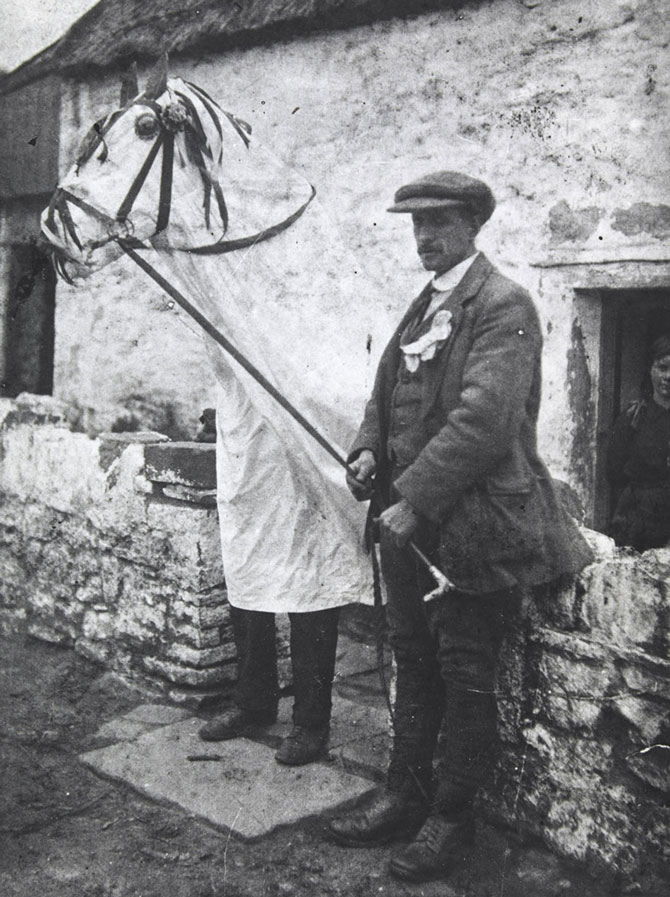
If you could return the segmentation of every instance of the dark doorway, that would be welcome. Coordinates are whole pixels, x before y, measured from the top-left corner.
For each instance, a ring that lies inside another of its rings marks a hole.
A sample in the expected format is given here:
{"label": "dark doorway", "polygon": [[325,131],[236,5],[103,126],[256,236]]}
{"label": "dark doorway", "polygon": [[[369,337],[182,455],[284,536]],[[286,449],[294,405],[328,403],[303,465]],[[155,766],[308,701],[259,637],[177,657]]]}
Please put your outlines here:
{"label": "dark doorway", "polygon": [[659,336],[670,333],[670,289],[649,289],[645,290],[600,290],[601,307],[600,366],[593,525],[596,529],[605,530],[609,522],[614,496],[605,474],[605,460],[607,447],[614,422],[619,414],[642,395],[650,364],[649,354],[651,345]]}
{"label": "dark doorway", "polygon": [[10,259],[9,289],[6,324],[6,356],[5,375],[0,390],[0,394],[6,397],[14,397],[24,391],[40,394],[51,394],[53,385],[54,341],[55,274],[48,259],[35,243],[24,245],[14,245],[9,249]]}

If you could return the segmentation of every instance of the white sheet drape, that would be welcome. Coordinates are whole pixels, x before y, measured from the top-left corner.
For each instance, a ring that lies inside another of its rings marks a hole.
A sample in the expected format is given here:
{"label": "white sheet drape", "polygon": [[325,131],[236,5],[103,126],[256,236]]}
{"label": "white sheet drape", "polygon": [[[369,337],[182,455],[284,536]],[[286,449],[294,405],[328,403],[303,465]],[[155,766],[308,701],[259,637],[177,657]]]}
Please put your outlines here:
{"label": "white sheet drape", "polygon": [[[190,255],[186,252],[155,252],[151,260],[321,432],[344,453],[357,428],[371,388],[378,358],[391,329],[381,297],[350,254],[316,200],[296,223],[281,234],[250,249],[214,257]],[[218,386],[217,421],[218,502],[224,567],[230,603],[240,608],[279,612],[316,610],[372,599],[370,562],[361,545],[366,506],[357,504],[346,490],[343,470],[259,385],[206,336]]]}

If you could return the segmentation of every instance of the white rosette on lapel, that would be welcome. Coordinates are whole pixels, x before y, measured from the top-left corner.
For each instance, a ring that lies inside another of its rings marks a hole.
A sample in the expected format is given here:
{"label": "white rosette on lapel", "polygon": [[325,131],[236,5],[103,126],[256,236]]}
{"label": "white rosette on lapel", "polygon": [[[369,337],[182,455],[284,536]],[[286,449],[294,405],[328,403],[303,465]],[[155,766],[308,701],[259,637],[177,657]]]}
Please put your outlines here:
{"label": "white rosette on lapel", "polygon": [[444,309],[437,312],[434,316],[429,331],[411,343],[401,346],[406,366],[409,372],[414,373],[418,368],[421,362],[432,360],[438,350],[442,348],[452,331],[452,312]]}

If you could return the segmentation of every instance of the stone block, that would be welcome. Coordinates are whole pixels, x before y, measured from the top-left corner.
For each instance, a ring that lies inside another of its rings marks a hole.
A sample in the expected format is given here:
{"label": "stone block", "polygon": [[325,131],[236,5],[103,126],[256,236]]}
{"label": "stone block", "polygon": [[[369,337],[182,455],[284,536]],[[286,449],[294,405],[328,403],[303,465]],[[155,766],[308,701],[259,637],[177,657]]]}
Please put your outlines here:
{"label": "stone block", "polygon": [[[224,584],[221,582],[213,587],[195,590],[191,589],[180,590],[178,599],[175,599],[175,613],[182,612],[177,610],[178,605],[177,602],[195,609],[216,608],[227,606],[227,592]],[[183,614],[190,613],[184,609]]]}
{"label": "stone block", "polygon": [[[31,615],[35,617],[48,617],[52,615],[57,607],[69,607],[71,596],[69,589],[66,584],[59,583],[51,588],[47,576],[41,572],[31,583],[26,595],[26,606]],[[84,608],[80,605],[71,607],[70,612],[71,617],[81,617]]]}
{"label": "stone block", "polygon": [[103,581],[101,575],[95,575],[88,578],[87,581],[80,585],[73,583],[74,589],[74,598],[79,602],[85,604],[96,604],[104,601]]}
{"label": "stone block", "polygon": [[10,606],[3,606],[0,600],[0,632],[6,635],[25,632],[25,627],[26,615],[25,608],[18,606],[14,607]]}
{"label": "stone block", "polygon": [[219,664],[215,666],[198,669],[153,657],[141,657],[140,662],[142,667],[148,672],[177,685],[183,685],[195,687],[201,687],[224,684],[235,680],[237,671],[235,663]]}
{"label": "stone block", "polygon": [[540,701],[543,714],[554,724],[564,729],[592,729],[599,720],[604,703],[618,681],[615,665],[608,661],[594,662],[591,657],[579,657],[584,639],[571,639],[568,635],[563,641],[562,649],[545,649],[539,664]]}
{"label": "stone block", "polygon": [[185,623],[178,623],[169,619],[167,629],[167,638],[197,649],[219,647],[221,643],[221,628],[217,626],[212,628],[203,628]]}
{"label": "stone block", "polygon": [[70,646],[74,644],[76,636],[74,631],[65,630],[61,627],[56,625],[52,625],[45,621],[38,618],[29,618],[27,628],[28,634],[35,638],[52,644]]}
{"label": "stone block", "polygon": [[112,657],[114,648],[111,642],[98,640],[92,641],[80,635],[74,642],[74,651],[87,659],[96,663],[115,666],[117,659]]}
{"label": "stone block", "polygon": [[24,595],[30,581],[30,575],[25,566],[14,554],[2,548],[0,552],[0,601],[11,603],[19,600],[18,596]]}
{"label": "stone block", "polygon": [[670,703],[651,700],[632,695],[619,695],[612,698],[609,703],[611,707],[622,720],[628,725],[633,743],[648,746],[660,741],[665,741],[670,731]]}
{"label": "stone block", "polygon": [[42,544],[39,542],[34,542],[30,540],[26,540],[23,545],[21,554],[24,565],[29,572],[37,579],[42,571],[41,563],[42,551]]}
{"label": "stone block", "polygon": [[162,488],[162,494],[167,498],[198,505],[209,508],[216,508],[217,504],[217,500],[216,489],[197,489],[190,487],[178,485],[164,485]]}
{"label": "stone block", "polygon": [[545,650],[540,662],[540,670],[546,690],[556,690],[563,694],[593,698],[604,696],[608,686],[616,674],[610,665],[595,662],[589,657],[584,658],[577,655],[579,641],[575,652],[567,650]]}
{"label": "stone block", "polygon": [[40,426],[45,425],[59,426],[69,428],[74,411],[71,405],[51,396],[22,392],[13,400],[5,399],[0,407],[0,427],[14,427],[22,425]]}
{"label": "stone block", "polygon": [[575,632],[571,633],[560,632],[541,625],[530,634],[530,641],[545,651],[557,654],[563,654],[567,657],[586,661],[591,660],[595,664],[603,664],[612,658],[612,652],[609,647],[584,634]]}
{"label": "stone block", "polygon": [[594,561],[595,563],[612,559],[617,553],[617,549],[614,540],[606,534],[580,526],[580,530],[592,551],[594,555]]}
{"label": "stone block", "polygon": [[601,718],[602,706],[601,702],[592,701],[583,695],[576,695],[558,694],[549,690],[542,698],[542,714],[554,725],[567,730],[588,730],[593,729]]}
{"label": "stone block", "polygon": [[[612,741],[601,737],[596,738],[590,733],[577,733],[554,728],[544,727],[551,737],[552,752],[543,758],[543,774],[553,785],[557,792],[562,791],[589,794],[596,800],[599,791],[606,787],[610,789],[622,789],[617,780],[610,778],[616,761]],[[624,793],[620,790],[619,796]]]}
{"label": "stone block", "polygon": [[230,620],[230,611],[224,591],[221,595],[221,601],[217,605],[209,607],[201,607],[198,612],[200,626],[205,628],[217,626],[226,626]]}
{"label": "stone block", "polygon": [[228,627],[230,617],[228,605],[221,594],[220,600],[216,605],[201,607],[196,604],[182,600],[183,594],[171,601],[169,613],[170,619],[176,626],[189,625],[197,629],[204,629]]}
{"label": "stone block", "polygon": [[3,438],[4,457],[0,472],[0,487],[23,501],[36,503],[65,513],[82,512],[103,501],[106,487],[106,477],[99,465],[96,444],[85,435],[50,426],[39,428],[21,426],[5,434]]}
{"label": "stone block", "polygon": [[377,658],[375,646],[355,641],[345,634],[341,634],[338,640],[335,678],[336,682],[344,672],[348,678],[357,673],[364,673],[377,670]]}
{"label": "stone block", "polygon": [[527,748],[505,752],[498,769],[497,782],[498,794],[503,794],[502,817],[535,832],[557,851],[578,860],[624,871],[633,868],[647,848],[647,821],[657,805],[652,796],[632,784],[632,777],[621,764],[621,751],[605,738],[581,738],[570,732],[551,730],[537,724],[524,732]]}
{"label": "stone block", "polygon": [[167,649],[167,653],[170,659],[174,660],[181,664],[199,669],[228,661],[234,660],[236,656],[234,645],[221,645],[209,648],[195,648],[180,644],[170,644]]}
{"label": "stone block", "polygon": [[670,860],[670,839],[668,839],[668,831],[670,831],[670,805],[664,805],[650,806],[648,814],[646,818],[645,833],[647,847],[650,856],[655,855],[661,858],[667,870]]}
{"label": "stone block", "polygon": [[216,488],[216,471],[215,446],[211,444],[184,442],[176,442],[160,445],[147,446],[145,450],[145,474],[148,479],[156,482],[180,485],[198,489],[211,490]]}
{"label": "stone block", "polygon": [[168,442],[169,438],[165,434],[147,430],[143,431],[115,432],[103,432],[98,435],[99,447],[99,454],[101,466],[106,470],[110,467],[114,460],[120,456],[129,445],[148,445]]}
{"label": "stone block", "polygon": [[554,741],[554,736],[546,727],[538,723],[536,723],[523,729],[522,736],[525,743],[539,754],[547,758],[551,762],[555,756]]}
{"label": "stone block", "polygon": [[653,650],[658,641],[657,630],[660,621],[668,612],[668,598],[666,592],[667,564],[664,557],[649,553],[649,557],[620,557],[600,564],[592,565],[584,575],[583,580],[585,587],[581,611],[582,623],[598,640],[623,646],[636,645]]}
{"label": "stone block", "polygon": [[563,588],[548,588],[538,592],[536,599],[536,609],[540,619],[547,625],[560,630],[572,631],[578,627],[578,620],[580,605],[580,584],[576,581]]}
{"label": "stone block", "polygon": [[158,486],[147,479],[142,474],[137,474],[133,480],[133,485],[134,491],[142,495],[151,496],[157,494]]}
{"label": "stone block", "polygon": [[119,612],[135,617],[145,624],[159,629],[163,627],[171,600],[176,591],[174,583],[164,580],[152,570],[135,565],[125,564],[120,573],[120,594],[118,602]]}
{"label": "stone block", "polygon": [[[19,550],[22,539],[23,532],[21,527],[22,521],[19,515],[10,515],[5,512],[4,519],[0,521],[0,547],[11,548],[15,551]],[[0,494],[0,504],[4,503],[5,497]]]}
{"label": "stone block", "polygon": [[106,641],[113,638],[115,630],[115,621],[113,616],[110,612],[106,611],[101,612],[90,609],[85,612],[82,623],[82,632],[84,637],[90,641]]}
{"label": "stone block", "polygon": [[589,847],[602,831],[601,827],[602,822],[595,817],[591,808],[585,810],[580,799],[583,795],[576,796],[572,798],[562,796],[554,801],[550,807],[543,830],[549,846],[556,848],[560,843],[563,852],[567,852],[573,859],[584,862],[588,859]]}
{"label": "stone block", "polygon": [[620,672],[625,686],[630,692],[639,696],[647,696],[670,701],[670,662],[642,655],[636,658],[628,656],[622,658],[619,664]]}
{"label": "stone block", "polygon": [[[68,590],[71,594],[79,584],[81,579],[86,578],[86,573],[95,571],[95,563],[88,567],[91,559],[78,552],[76,547],[71,545],[64,539],[57,537],[40,545],[39,569],[35,571],[38,581],[49,583],[58,584],[60,590],[67,582]],[[82,576],[77,576],[74,572],[73,567],[76,558]]]}
{"label": "stone block", "polygon": [[124,532],[112,536],[106,548],[113,553],[116,558],[134,565],[141,565],[147,568],[156,570],[161,569],[171,554],[170,539],[170,534],[161,529],[154,528],[142,521],[133,520]]}
{"label": "stone block", "polygon": [[214,510],[187,503],[177,504],[154,500],[147,505],[146,520],[148,531],[154,538],[161,537],[164,541],[163,554],[160,561],[162,575],[175,579],[188,588],[199,590],[222,584],[224,579],[217,514]]}
{"label": "stone block", "polygon": [[106,552],[98,554],[99,570],[99,575],[101,587],[101,593],[102,603],[111,606],[115,606],[122,594],[124,577],[123,574],[123,564],[111,553]]}
{"label": "stone block", "polygon": [[161,625],[156,625],[155,621],[151,619],[140,609],[135,612],[124,609],[117,612],[114,619],[114,638],[122,640],[128,640],[137,646],[156,647],[162,643],[164,617],[159,618]]}
{"label": "stone block", "polygon": [[631,754],[626,757],[626,764],[633,774],[648,785],[670,796],[670,745],[664,744],[657,744]]}

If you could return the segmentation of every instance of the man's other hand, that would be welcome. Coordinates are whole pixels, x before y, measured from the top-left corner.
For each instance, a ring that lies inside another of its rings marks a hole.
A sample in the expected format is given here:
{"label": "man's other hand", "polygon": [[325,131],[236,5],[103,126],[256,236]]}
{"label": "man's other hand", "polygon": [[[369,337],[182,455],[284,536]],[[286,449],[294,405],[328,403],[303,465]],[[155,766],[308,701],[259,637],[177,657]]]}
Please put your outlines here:
{"label": "man's other hand", "polygon": [[377,465],[375,457],[372,451],[368,450],[363,450],[354,461],[348,465],[352,473],[347,473],[346,481],[349,489],[357,501],[364,501],[370,499],[373,493],[373,478],[376,471]]}
{"label": "man's other hand", "polygon": [[410,539],[418,525],[418,516],[408,501],[403,499],[387,508],[380,516],[379,522],[396,546],[404,547]]}

